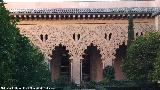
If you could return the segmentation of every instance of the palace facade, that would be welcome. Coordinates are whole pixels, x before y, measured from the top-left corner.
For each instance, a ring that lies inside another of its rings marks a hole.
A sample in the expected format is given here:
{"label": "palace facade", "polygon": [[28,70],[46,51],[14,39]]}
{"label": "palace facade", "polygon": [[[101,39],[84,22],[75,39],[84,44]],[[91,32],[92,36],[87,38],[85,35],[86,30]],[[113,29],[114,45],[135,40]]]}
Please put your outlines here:
{"label": "palace facade", "polygon": [[22,34],[28,37],[34,45],[38,47],[45,55],[45,60],[48,64],[52,74],[51,76],[53,80],[55,80],[61,77],[65,77],[66,80],[71,80],[78,84],[82,81],[88,81],[92,80],[99,81],[103,79],[103,69],[107,66],[113,66],[115,69],[115,76],[117,80],[125,79],[125,78],[120,67],[122,57],[125,52],[127,47],[128,33],[128,16],[132,15],[134,19],[134,34],[135,38],[146,33],[146,32],[157,31],[160,29],[160,21],[159,17],[160,7],[160,1],[156,0],[154,1],[136,1],[102,2],[69,2],[35,3],[8,3],[5,5],[10,12],[13,18],[19,18],[20,20],[17,26]]}

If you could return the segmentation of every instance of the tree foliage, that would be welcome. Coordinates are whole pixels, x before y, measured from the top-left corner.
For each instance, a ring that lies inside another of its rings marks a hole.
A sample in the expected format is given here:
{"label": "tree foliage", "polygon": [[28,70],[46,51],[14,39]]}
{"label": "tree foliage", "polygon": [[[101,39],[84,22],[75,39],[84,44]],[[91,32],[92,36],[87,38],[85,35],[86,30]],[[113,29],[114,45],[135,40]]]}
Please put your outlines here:
{"label": "tree foliage", "polygon": [[19,49],[18,47],[17,52],[15,63],[15,65],[16,65],[13,71],[15,72],[14,77],[16,84],[16,86],[21,86],[19,87],[24,86],[47,86],[48,82],[50,82],[50,76],[48,68],[46,63],[44,63],[44,57],[42,53],[29,42],[28,38],[24,37],[20,37],[18,40],[19,46],[18,45]]}
{"label": "tree foliage", "polygon": [[150,72],[149,78],[153,81],[160,81],[160,49],[159,49],[156,59],[154,63],[154,70]]}
{"label": "tree foliage", "polygon": [[11,62],[15,59],[16,47],[17,46],[16,39],[16,34],[20,33],[16,30],[15,25],[17,24],[15,23],[16,21],[11,19],[9,16],[9,12],[6,11],[4,6],[3,3],[0,3],[0,82],[1,80],[0,85],[3,86],[1,85],[6,86],[10,86],[11,84],[9,83],[12,78],[11,72],[11,68],[13,64],[13,62]]}
{"label": "tree foliage", "polygon": [[101,84],[105,86],[109,84],[109,83],[115,79],[115,75],[114,77],[115,72],[114,67],[110,66],[106,66],[103,71],[103,75],[104,79],[101,81],[100,82]]}
{"label": "tree foliage", "polygon": [[44,57],[42,53],[31,43],[27,37],[21,35],[18,29],[17,27],[16,29],[17,20],[14,19],[13,21],[9,15],[9,11],[6,10],[3,3],[0,3],[0,86],[4,86],[8,87],[11,86],[16,86],[20,87],[25,86],[42,86],[46,85],[51,81],[49,71],[47,65],[44,61]]}
{"label": "tree foliage", "polygon": [[114,79],[115,78],[114,75],[115,74],[114,67],[110,66],[109,66],[105,67],[103,74],[105,76],[103,77],[110,81]]}
{"label": "tree foliage", "polygon": [[126,56],[124,60],[122,62],[122,68],[126,75],[128,79],[133,80],[150,80],[149,75],[150,77],[150,72],[154,70],[154,64],[157,54],[159,50],[160,44],[160,34],[158,33],[149,33],[144,36],[141,36],[137,38],[137,39],[133,41],[131,45],[128,47]]}

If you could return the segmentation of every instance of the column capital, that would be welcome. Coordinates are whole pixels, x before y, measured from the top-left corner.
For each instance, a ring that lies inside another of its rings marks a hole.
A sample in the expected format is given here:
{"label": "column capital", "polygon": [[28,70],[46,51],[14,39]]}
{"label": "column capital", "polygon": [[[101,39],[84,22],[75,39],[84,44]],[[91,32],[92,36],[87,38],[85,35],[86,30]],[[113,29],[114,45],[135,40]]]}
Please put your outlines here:
{"label": "column capital", "polygon": [[103,70],[106,66],[112,66],[113,64],[112,58],[105,58],[107,59],[102,59],[103,66]]}
{"label": "column capital", "polygon": [[77,60],[79,60],[84,59],[80,56],[72,56],[68,59]]}

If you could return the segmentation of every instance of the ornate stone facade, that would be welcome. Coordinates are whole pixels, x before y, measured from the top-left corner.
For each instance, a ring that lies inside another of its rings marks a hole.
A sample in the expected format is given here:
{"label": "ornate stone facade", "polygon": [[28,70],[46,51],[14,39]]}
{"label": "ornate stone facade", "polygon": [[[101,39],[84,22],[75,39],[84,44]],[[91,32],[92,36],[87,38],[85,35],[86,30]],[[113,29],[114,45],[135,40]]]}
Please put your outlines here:
{"label": "ornate stone facade", "polygon": [[[76,83],[80,83],[80,68],[79,68],[81,64],[80,63],[83,58],[82,56],[87,48],[88,45],[89,47],[92,42],[94,46],[97,46],[97,49],[100,51],[102,63],[103,63],[103,68],[110,64],[110,66],[114,63],[111,61],[115,59],[116,49],[120,47],[118,46],[123,44],[123,43],[127,44],[128,35],[127,30],[128,32],[128,24],[127,20],[57,20],[53,21],[47,20],[29,20],[25,21],[25,20],[19,23],[18,27],[20,28],[20,32],[24,35],[28,37],[34,45],[38,47],[45,55],[46,59],[46,62],[50,62],[51,58],[52,52],[55,48],[55,46],[59,46],[59,44],[66,46],[66,49],[69,50],[69,54],[72,56],[70,58],[72,67],[74,67],[71,71],[71,77]],[[145,33],[145,32],[154,31],[155,29],[154,19],[142,20],[137,19],[133,22],[135,22],[134,29],[135,27],[135,37]]]}
{"label": "ornate stone facade", "polygon": [[[132,15],[134,19],[134,34],[135,38],[138,36],[143,35],[147,32],[156,31],[160,31],[160,19],[159,15],[160,9],[160,4],[159,0],[149,1],[127,1],[110,2],[53,2],[39,3],[41,2],[35,3],[8,3],[5,5],[11,13],[12,18],[18,18],[21,20],[16,27],[20,28],[20,33],[29,38],[33,44],[37,47],[43,52],[45,56],[45,61],[50,65],[51,61],[56,61],[55,57],[52,56],[55,49],[59,44],[64,45],[69,52],[70,58],[69,57],[71,70],[70,69],[71,79],[72,80],[79,84],[82,79],[83,60],[85,60],[82,56],[86,53],[83,51],[87,50],[89,45],[93,44],[99,52],[92,54],[95,59],[94,63],[99,63],[95,67],[98,72],[91,71],[91,74],[102,74],[94,80],[99,80],[102,76],[103,69],[108,65],[112,66],[121,64],[119,63],[114,64],[117,59],[116,54],[116,50],[122,45],[127,44],[128,34],[128,21],[127,19],[129,15]],[[53,74],[59,73],[56,67],[55,69],[51,70],[55,73]],[[56,62],[54,67],[58,66]],[[120,70],[118,66],[116,70]],[[94,75],[90,76],[94,78]],[[100,57],[97,56],[100,54]]]}

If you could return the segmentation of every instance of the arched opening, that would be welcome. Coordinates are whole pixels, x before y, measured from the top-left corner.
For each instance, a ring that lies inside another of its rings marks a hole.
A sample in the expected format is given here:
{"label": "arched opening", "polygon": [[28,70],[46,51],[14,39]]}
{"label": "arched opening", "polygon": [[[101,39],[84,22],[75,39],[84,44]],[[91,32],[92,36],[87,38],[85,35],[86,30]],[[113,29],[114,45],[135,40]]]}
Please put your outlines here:
{"label": "arched opening", "polygon": [[41,33],[40,38],[43,42],[43,35]]}
{"label": "arched opening", "polygon": [[138,37],[138,31],[136,34],[136,37]]}
{"label": "arched opening", "polygon": [[111,40],[112,34],[111,32],[109,35],[109,42]]}
{"label": "arched opening", "polygon": [[75,32],[73,35],[73,39],[75,40]]}
{"label": "arched opening", "polygon": [[92,43],[89,47],[88,45],[87,48],[84,52],[85,54],[83,56],[84,59],[82,61],[82,73],[81,78],[82,76],[82,81],[87,82],[92,80],[97,81],[101,81],[103,78],[103,66],[101,58],[100,52],[95,45],[94,47]]}
{"label": "arched opening", "polygon": [[48,35],[46,33],[45,38],[46,41],[48,39]]}
{"label": "arched opening", "polygon": [[116,57],[113,61],[113,65],[115,72],[115,79],[117,80],[121,80],[125,79],[125,77],[120,66],[122,61],[122,59],[124,56],[126,52],[127,47],[124,42],[122,45],[121,44],[117,50],[116,48],[116,56],[115,54]]}
{"label": "arched opening", "polygon": [[77,35],[79,41],[80,38],[80,34]]}
{"label": "arched opening", "polygon": [[105,39],[107,39],[107,34],[105,32]]}
{"label": "arched opening", "polygon": [[143,32],[141,32],[142,37],[143,36]]}
{"label": "arched opening", "polygon": [[70,61],[69,59],[70,55],[68,54],[69,52],[70,51],[66,50],[66,47],[61,45],[60,43],[60,45],[55,47],[55,50],[52,51],[52,57],[51,55],[52,59],[50,63],[51,73],[52,80],[58,80],[56,79],[62,78],[66,80],[67,81],[71,80],[70,79],[71,73],[70,74],[71,70]]}

